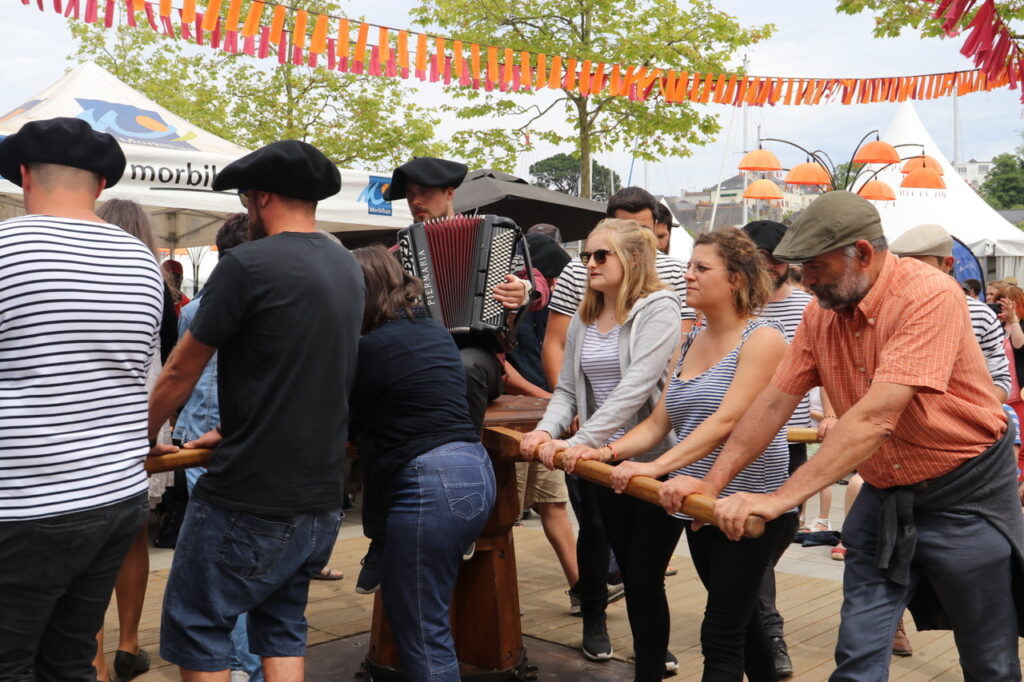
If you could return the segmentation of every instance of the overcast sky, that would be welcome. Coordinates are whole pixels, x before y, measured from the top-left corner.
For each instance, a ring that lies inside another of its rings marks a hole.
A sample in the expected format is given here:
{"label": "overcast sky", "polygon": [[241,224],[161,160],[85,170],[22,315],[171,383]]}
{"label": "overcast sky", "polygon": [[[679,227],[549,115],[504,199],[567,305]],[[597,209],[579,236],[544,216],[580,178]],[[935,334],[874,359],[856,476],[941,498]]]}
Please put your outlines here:
{"label": "overcast sky", "polygon": [[[913,32],[889,41],[872,38],[873,17],[866,14],[853,17],[835,14],[833,0],[780,0],[771,4],[754,0],[718,0],[717,6],[738,17],[746,25],[773,22],[778,27],[774,37],[748,50],[750,73],[761,75],[824,77],[885,77],[967,69],[972,65],[958,52],[962,39],[921,39]],[[0,6],[0,25],[4,25],[6,47],[0,72],[0,110],[6,113],[64,74],[73,46],[63,19],[50,11],[41,14],[36,7],[11,0]],[[896,111],[896,104],[845,105],[833,104],[810,107],[752,107],[748,109],[749,132],[752,141],[760,124],[762,136],[789,139],[812,148],[823,148],[837,160],[849,157],[862,134],[879,127],[883,132]],[[721,174],[726,177],[733,175],[742,150],[742,112],[731,107],[703,105],[720,117],[722,128],[719,138],[687,159],[667,159],[660,163],[634,165],[633,184],[645,184],[654,193],[673,194],[715,184]],[[987,93],[977,93],[960,98],[961,159],[986,159],[1021,145],[1022,109],[1018,92],[1005,89]],[[953,157],[953,103],[949,98],[914,104],[927,128],[951,161]],[[404,11],[412,4],[409,0],[355,0],[349,4],[348,15],[394,26],[410,26]],[[631,157],[627,149],[600,156],[598,161],[613,168],[626,180],[629,174]],[[521,158],[519,172],[524,175],[529,164],[560,150],[540,146]],[[785,166],[804,161],[801,155],[774,146]],[[439,86],[421,86],[420,95],[427,102],[441,100]],[[736,54],[737,65],[744,55]]]}

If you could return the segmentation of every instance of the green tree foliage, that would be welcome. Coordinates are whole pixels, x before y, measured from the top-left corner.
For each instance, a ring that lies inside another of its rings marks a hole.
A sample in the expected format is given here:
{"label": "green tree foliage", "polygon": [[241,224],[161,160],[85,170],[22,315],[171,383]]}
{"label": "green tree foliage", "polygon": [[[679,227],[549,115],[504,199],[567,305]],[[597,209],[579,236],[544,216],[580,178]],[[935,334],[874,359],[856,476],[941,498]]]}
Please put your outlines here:
{"label": "green tree foliage", "polygon": [[[744,29],[736,18],[715,9],[709,0],[692,0],[684,4],[669,0],[434,0],[423,0],[411,13],[422,26],[441,31],[463,41],[610,64],[615,63],[703,72],[724,70],[736,49],[769,36],[774,27],[768,25]],[[591,154],[616,148],[631,149],[637,158],[651,161],[691,155],[693,147],[709,142],[720,127],[716,118],[689,104],[667,103],[658,96],[639,103],[605,94],[588,97],[574,91],[560,90],[553,97],[542,92],[516,95],[450,88],[454,100],[447,107],[464,120],[486,119],[483,126],[459,130],[450,142],[466,154],[482,144],[502,148],[506,157],[496,162],[501,166],[523,149],[525,133],[533,133],[553,145],[572,144],[582,163],[582,187],[589,187]],[[517,124],[500,128],[485,122],[512,116]],[[566,120],[574,130],[570,135],[563,131]]]}
{"label": "green tree foliage", "polygon": [[[133,28],[123,25],[105,31],[100,23],[92,26],[70,19],[70,29],[78,47],[70,59],[77,62],[92,60],[164,107],[200,127],[249,149],[282,139],[300,139],[315,145],[341,166],[388,169],[416,155],[444,155],[445,145],[435,140],[436,111],[412,101],[407,90],[397,80],[347,74],[289,64],[278,65],[275,59],[260,60],[243,54],[230,54],[163,37],[143,26]],[[328,2],[301,2],[301,8],[340,15],[340,7]]]}
{"label": "green tree foliage", "polygon": [[[890,38],[899,36],[903,29],[908,28],[916,30],[926,37],[938,37],[944,35],[941,26],[941,21],[931,17],[938,5],[934,3],[917,0],[837,0],[836,7],[837,11],[852,15],[867,12],[873,13],[875,18],[874,36]],[[1024,18],[1024,3],[1020,0],[999,0],[994,4],[1001,17],[1008,20]],[[975,10],[967,14],[968,19],[973,18]]]}
{"label": "green tree foliage", "polygon": [[[529,167],[529,172],[538,185],[572,195],[579,195],[581,174],[579,157],[564,153],[559,153],[535,163]],[[612,188],[621,187],[621,180],[618,174],[595,161],[592,165],[592,196],[605,200],[612,194]]]}
{"label": "green tree foliage", "polygon": [[1024,205],[1024,161],[1017,155],[1006,153],[997,156],[993,159],[991,169],[981,188],[981,193],[989,203],[997,207],[1010,208],[1019,205]]}

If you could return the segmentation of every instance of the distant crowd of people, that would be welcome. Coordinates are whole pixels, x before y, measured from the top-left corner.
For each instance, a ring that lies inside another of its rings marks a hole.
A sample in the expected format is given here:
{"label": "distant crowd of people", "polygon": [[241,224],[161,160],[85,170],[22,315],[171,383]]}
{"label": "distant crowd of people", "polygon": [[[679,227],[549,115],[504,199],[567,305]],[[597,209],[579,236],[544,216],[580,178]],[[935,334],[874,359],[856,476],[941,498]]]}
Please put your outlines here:
{"label": "distant crowd of people", "polygon": [[[635,656],[634,681],[652,682],[676,671],[665,577],[682,536],[707,595],[699,636],[705,681],[778,680],[795,674],[776,601],[775,565],[799,532],[831,531],[825,503],[818,519],[801,522],[804,501],[854,472],[837,556],[846,562],[833,680],[886,680],[891,653],[911,653],[901,617],[908,607],[919,629],[953,629],[965,680],[1019,680],[1018,639],[1024,614],[1024,516],[1021,511],[1018,422],[1024,354],[1024,292],[1012,281],[991,282],[981,303],[981,282],[953,280],[952,238],[941,225],[920,225],[888,243],[873,204],[850,192],[827,192],[788,225],[766,220],[700,234],[687,263],[668,255],[672,215],[645,190],[629,186],[613,195],[574,259],[562,246],[559,227],[544,223],[528,229],[508,273],[486,294],[506,309],[516,348],[497,348],[475,332],[449,331],[424,308],[424,287],[383,245],[350,250],[316,227],[317,203],[340,191],[338,168],[312,145],[292,140],[272,143],[225,166],[212,189],[237,192],[244,212],[230,217],[217,234],[218,266],[192,302],[183,294],[181,265],[160,267],[144,210],[129,201],[95,201],[119,180],[127,163],[116,140],[78,119],[31,121],[0,143],[0,174],[23,188],[26,215],[0,224],[0,439],[0,680],[128,680],[150,668],[138,633],[148,574],[147,512],[171,481],[144,473],[144,461],[186,448],[213,448],[208,467],[187,472],[189,494],[161,610],[160,654],[188,680],[303,680],[309,580],[340,578],[328,566],[343,516],[347,442],[356,444],[363,485],[363,532],[370,541],[355,590],[380,594],[407,680],[455,681],[461,676],[449,617],[454,583],[495,505],[498,483],[480,437],[488,404],[504,392],[549,398],[542,420],[521,438],[519,507],[536,510],[565,576],[570,610],[582,616],[582,655],[596,662],[611,659],[607,604],[624,597]],[[417,223],[454,217],[453,197],[468,169],[452,161],[418,157],[395,170],[385,198],[406,201]],[[103,617],[115,591],[120,634],[111,674],[103,653]],[[661,480],[659,506],[623,494],[636,476]],[[609,488],[573,475],[588,460],[612,465]],[[787,439],[788,428],[817,426],[821,444],[814,454]],[[696,519],[686,499],[697,493],[714,499],[714,525]],[[750,515],[765,519],[763,534],[743,536]]]}

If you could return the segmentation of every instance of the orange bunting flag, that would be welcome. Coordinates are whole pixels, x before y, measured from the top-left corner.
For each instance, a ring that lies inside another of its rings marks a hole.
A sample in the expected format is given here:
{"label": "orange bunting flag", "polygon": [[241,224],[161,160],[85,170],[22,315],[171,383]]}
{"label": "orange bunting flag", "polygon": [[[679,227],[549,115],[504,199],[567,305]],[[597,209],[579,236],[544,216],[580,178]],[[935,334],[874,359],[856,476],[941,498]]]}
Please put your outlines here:
{"label": "orange bunting flag", "polygon": [[250,6],[247,17],[242,29],[242,35],[245,37],[252,37],[256,35],[259,27],[264,5],[262,1],[256,0]]}
{"label": "orange bunting flag", "polygon": [[582,95],[591,95],[591,85],[592,75],[591,71],[592,67],[592,62],[589,60],[584,60],[580,68],[579,77],[579,90]]}
{"label": "orange bunting flag", "polygon": [[382,65],[386,65],[390,58],[390,41],[388,28],[384,27],[379,27],[378,38],[378,49],[379,63]]}
{"label": "orange bunting flag", "polygon": [[339,23],[338,32],[335,49],[336,55],[340,60],[349,56],[350,42],[350,29],[349,20],[342,18]]}
{"label": "orange bunting flag", "polygon": [[292,44],[297,47],[304,48],[306,43],[306,32],[308,20],[308,12],[304,10],[298,10],[296,14],[294,25],[292,32]]}
{"label": "orange bunting flag", "polygon": [[417,45],[415,61],[415,69],[424,73],[427,69],[427,35],[420,33],[417,37]]}
{"label": "orange bunting flag", "polygon": [[365,58],[368,39],[369,26],[366,22],[361,22],[358,28],[357,39],[353,55],[354,62],[362,64],[366,62]]}
{"label": "orange bunting flag", "polygon": [[284,25],[286,13],[285,7],[277,4],[274,9],[268,40],[273,44],[279,44],[281,35]]}
{"label": "orange bunting flag", "polygon": [[398,32],[397,43],[397,61],[400,68],[405,69],[409,68],[408,39],[408,33],[405,29]]}
{"label": "orange bunting flag", "polygon": [[492,83],[496,83],[498,79],[498,63],[497,48],[493,46],[489,46],[487,49],[487,80]]}
{"label": "orange bunting flag", "polygon": [[219,18],[222,0],[210,0],[208,5],[206,14],[204,15],[202,27],[204,31],[212,31],[216,26]]}
{"label": "orange bunting flag", "polygon": [[184,0],[183,6],[181,11],[182,23],[190,25],[194,23],[196,19],[196,7],[195,0]]}
{"label": "orange bunting flag", "polygon": [[435,67],[438,73],[444,72],[446,42],[444,37],[435,37],[435,48],[434,57]]}
{"label": "orange bunting flag", "polygon": [[170,0],[159,0],[159,16],[167,18],[171,17],[171,12],[172,6]]}
{"label": "orange bunting flag", "polygon": [[503,55],[503,60],[504,62],[502,70],[501,82],[507,85],[512,81],[512,77],[514,65],[513,49],[505,48]]}
{"label": "orange bunting flag", "polygon": [[566,79],[562,86],[568,91],[575,91],[577,88],[577,59],[573,58],[569,58],[567,62],[566,73]]}
{"label": "orange bunting flag", "polygon": [[317,54],[322,54],[326,51],[327,37],[328,17],[323,14],[319,14],[316,19],[310,45],[310,52]]}
{"label": "orange bunting flag", "polygon": [[622,93],[622,88],[621,67],[617,63],[612,66],[612,70],[609,79],[609,94],[613,96],[620,96]]}
{"label": "orange bunting flag", "polygon": [[456,40],[452,42],[453,64],[453,76],[460,80],[463,76],[465,63],[464,65],[463,45],[462,41]]}
{"label": "orange bunting flag", "polygon": [[691,101],[697,101],[699,94],[699,86],[701,82],[701,74],[695,71],[692,75],[692,85],[687,98]]}
{"label": "orange bunting flag", "polygon": [[542,53],[537,55],[536,77],[535,82],[535,88],[540,89],[547,87],[546,66],[546,55]]}
{"label": "orange bunting flag", "polygon": [[594,69],[590,84],[590,95],[599,95],[603,89],[605,84],[604,80],[606,64],[602,63],[598,63]]}
{"label": "orange bunting flag", "polygon": [[727,78],[725,74],[720,74],[718,77],[714,86],[713,97],[713,101],[720,105],[723,101],[726,88],[726,84]]}
{"label": "orange bunting flag", "polygon": [[532,87],[532,79],[530,53],[526,51],[520,51],[520,81],[523,87],[528,88]]}
{"label": "orange bunting flag", "polygon": [[548,87],[554,89],[561,89],[562,85],[562,58],[559,56],[554,56],[551,61],[551,65],[548,80]]}
{"label": "orange bunting flag", "polygon": [[472,43],[470,46],[470,77],[478,81],[480,79],[481,67],[480,46],[476,43]]}
{"label": "orange bunting flag", "polygon": [[229,32],[234,32],[238,30],[238,25],[240,16],[242,0],[231,0],[228,11],[227,17],[226,30]]}

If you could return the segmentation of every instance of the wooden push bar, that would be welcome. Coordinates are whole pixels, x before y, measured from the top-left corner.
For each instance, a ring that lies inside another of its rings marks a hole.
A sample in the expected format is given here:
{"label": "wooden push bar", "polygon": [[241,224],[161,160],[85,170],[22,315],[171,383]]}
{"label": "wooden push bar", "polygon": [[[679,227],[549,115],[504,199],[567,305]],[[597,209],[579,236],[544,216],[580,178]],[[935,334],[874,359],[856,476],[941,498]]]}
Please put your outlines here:
{"label": "wooden push bar", "polygon": [[[606,487],[611,487],[611,472],[615,468],[605,463],[589,460],[578,460],[573,473],[581,478]],[[623,492],[660,507],[660,491],[662,483],[655,479],[642,476],[634,476]],[[714,499],[704,495],[692,494],[684,499],[682,513],[709,524],[714,524]],[[764,531],[765,520],[761,516],[749,515],[744,525],[744,536],[750,538],[760,537]],[[498,436],[513,440],[518,445],[522,437],[520,432],[501,427],[491,427],[487,430]],[[557,452],[554,457],[555,467],[563,469],[563,452]]]}
{"label": "wooden push bar", "polygon": [[145,468],[147,474],[153,474],[200,466],[207,465],[212,454],[213,450],[207,449],[181,449],[176,452],[163,455],[146,457]]}

